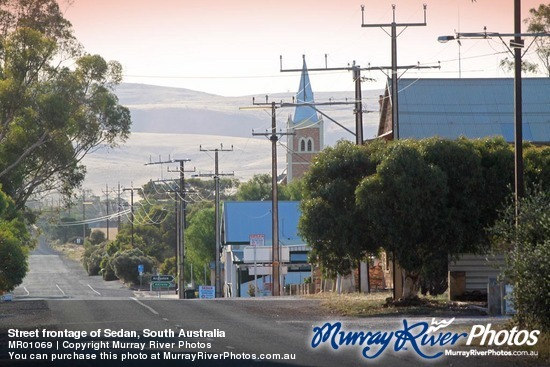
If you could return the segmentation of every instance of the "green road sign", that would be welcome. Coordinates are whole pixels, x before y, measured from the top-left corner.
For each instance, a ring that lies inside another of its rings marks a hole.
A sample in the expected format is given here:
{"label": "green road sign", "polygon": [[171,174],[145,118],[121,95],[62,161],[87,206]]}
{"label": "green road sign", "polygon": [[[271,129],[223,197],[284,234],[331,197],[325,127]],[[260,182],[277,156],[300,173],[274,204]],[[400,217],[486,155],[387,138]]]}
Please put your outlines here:
{"label": "green road sign", "polygon": [[172,282],[158,281],[153,281],[151,284],[153,288],[166,288],[173,287],[176,285]]}
{"label": "green road sign", "polygon": [[171,282],[174,280],[174,276],[170,275],[155,275],[151,276],[151,281],[156,282],[160,281],[161,282]]}

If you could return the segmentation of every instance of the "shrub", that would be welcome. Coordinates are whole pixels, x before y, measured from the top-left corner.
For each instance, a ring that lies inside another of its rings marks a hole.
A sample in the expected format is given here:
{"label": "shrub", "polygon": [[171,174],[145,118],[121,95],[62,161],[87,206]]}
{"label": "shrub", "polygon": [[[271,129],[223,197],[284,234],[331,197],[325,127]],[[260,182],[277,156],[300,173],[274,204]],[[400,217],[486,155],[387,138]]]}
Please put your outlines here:
{"label": "shrub", "polygon": [[177,271],[176,257],[169,257],[171,258],[166,258],[162,264],[161,265],[159,270],[161,275],[162,274],[170,274],[174,275],[178,272]]}
{"label": "shrub", "polygon": [[106,236],[104,232],[99,230],[95,230],[91,232],[90,239],[91,244],[96,245],[98,245],[106,240]]}
{"label": "shrub", "polygon": [[101,270],[102,276],[105,281],[111,281],[116,280],[118,279],[112,266],[111,261],[112,260],[109,256],[105,255],[104,255],[101,261]]}
{"label": "shrub", "polygon": [[519,247],[509,255],[508,264],[509,265],[508,274],[514,281],[513,301],[517,313],[516,318],[520,324],[532,329],[539,329],[550,333],[550,238],[542,243],[532,246]]}
{"label": "shrub", "polygon": [[503,212],[500,218],[490,230],[496,250],[506,254],[506,266],[505,275],[511,280],[514,285],[512,296],[516,312],[516,320],[523,326],[534,329],[550,332],[550,211],[550,192],[537,189],[519,202],[519,215],[516,219],[515,206],[513,200]]}
{"label": "shrub", "polygon": [[153,268],[155,261],[153,258],[145,256],[141,250],[137,249],[133,249],[120,252],[116,254],[110,263],[117,277],[125,283],[139,284],[139,280],[138,265],[143,264],[145,273],[152,273]]}
{"label": "shrub", "polygon": [[97,275],[100,273],[101,269],[101,262],[103,258],[104,254],[104,249],[102,248],[98,248],[90,254],[84,261],[85,261],[85,267],[87,271],[88,275],[92,276]]}

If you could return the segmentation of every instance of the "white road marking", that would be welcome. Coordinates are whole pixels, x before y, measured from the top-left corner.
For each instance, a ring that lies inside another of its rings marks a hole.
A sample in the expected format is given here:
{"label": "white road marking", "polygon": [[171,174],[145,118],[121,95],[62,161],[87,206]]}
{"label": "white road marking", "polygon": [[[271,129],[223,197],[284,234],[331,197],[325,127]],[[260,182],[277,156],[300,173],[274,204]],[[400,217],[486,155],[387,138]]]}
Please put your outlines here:
{"label": "white road marking", "polygon": [[142,306],[146,308],[154,314],[157,315],[159,315],[159,313],[151,307],[147,305],[146,305],[137,299],[138,298],[132,297],[128,297],[133,300]]}
{"label": "white road marking", "polygon": [[91,285],[87,284],[88,287],[94,292],[98,295],[101,295],[101,293],[100,293],[94,289],[93,289]]}
{"label": "white road marking", "polygon": [[25,295],[28,296],[30,295],[30,293],[26,287],[24,285],[23,288],[27,294]]}
{"label": "white road marking", "polygon": [[56,284],[56,286],[58,289],[63,295],[64,296],[66,296],[65,292],[60,288],[58,284]]}

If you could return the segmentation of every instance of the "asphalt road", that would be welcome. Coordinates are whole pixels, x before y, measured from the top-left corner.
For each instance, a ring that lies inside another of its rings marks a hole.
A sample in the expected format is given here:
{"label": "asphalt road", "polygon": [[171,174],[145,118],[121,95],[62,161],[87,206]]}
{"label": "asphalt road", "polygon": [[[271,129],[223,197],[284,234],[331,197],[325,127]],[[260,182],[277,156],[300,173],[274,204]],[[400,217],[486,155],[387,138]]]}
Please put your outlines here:
{"label": "asphalt road", "polygon": [[127,297],[134,296],[132,292],[122,285],[119,281],[105,282],[101,276],[88,276],[80,263],[68,259],[58,253],[48,246],[45,240],[41,238],[37,247],[29,257],[29,271],[22,284],[14,290],[13,294],[18,299],[101,299]]}
{"label": "asphalt road", "polygon": [[[23,284],[14,291],[16,301],[0,305],[0,366],[170,366],[265,366],[269,367],[290,366],[424,366],[524,366],[524,359],[473,357],[443,357],[428,363],[411,350],[395,352],[391,344],[381,358],[368,360],[361,355],[363,346],[341,346],[337,351],[326,344],[314,350],[311,346],[314,326],[321,327],[324,323],[342,321],[345,330],[386,331],[402,329],[404,320],[388,318],[344,318],[324,314],[317,300],[292,298],[190,300],[179,300],[166,297],[160,299],[143,292],[133,292],[122,286],[120,282],[105,282],[99,277],[87,277],[80,264],[63,258],[43,242],[30,257],[30,271]],[[452,324],[457,332],[463,331],[478,323],[503,323],[505,319],[461,318]],[[20,330],[38,331],[38,337],[30,336],[12,335]],[[43,330],[50,332],[73,333],[73,335],[43,335]],[[10,341],[32,342],[31,344],[9,345]],[[431,320],[408,318],[409,323]],[[51,361],[52,355],[70,360]],[[527,366],[541,365],[531,358]],[[44,361],[30,360],[38,356],[49,358]],[[76,339],[74,334],[84,332],[88,334]],[[74,360],[83,356],[97,360]],[[125,335],[110,335],[108,330]],[[116,343],[136,343],[122,346]],[[147,335],[150,330],[158,335]],[[122,363],[122,357],[131,359]],[[188,358],[175,360],[171,357]]]}

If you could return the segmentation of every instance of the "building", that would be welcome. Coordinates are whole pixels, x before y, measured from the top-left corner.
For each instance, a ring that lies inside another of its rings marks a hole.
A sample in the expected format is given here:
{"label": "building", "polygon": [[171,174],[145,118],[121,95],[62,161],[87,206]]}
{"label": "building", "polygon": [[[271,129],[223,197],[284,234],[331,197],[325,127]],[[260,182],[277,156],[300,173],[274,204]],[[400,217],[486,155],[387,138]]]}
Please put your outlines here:
{"label": "building", "polygon": [[[256,284],[261,293],[266,295],[270,294],[271,286],[271,264],[270,259],[266,259],[265,255],[270,256],[272,243],[272,201],[257,201],[235,202],[228,201],[223,203],[221,228],[222,232],[221,239],[223,248],[222,259],[225,271],[224,278],[224,293],[226,297],[249,297],[249,289]],[[281,249],[282,275],[283,273],[282,285],[297,284],[303,283],[306,277],[311,277],[311,268],[308,262],[308,255],[309,249],[305,242],[298,234],[298,223],[300,215],[299,202],[295,201],[280,201],[278,206],[279,230],[279,245]],[[262,235],[261,249],[252,250],[250,235]],[[253,278],[255,269],[257,274],[257,281]],[[253,256],[257,259],[255,267]]]}
{"label": "building", "polygon": [[[401,78],[398,83],[399,93],[399,139],[419,139],[437,136],[444,138],[454,139],[464,136],[470,138],[482,138],[496,136],[502,136],[510,143],[514,142],[514,80],[510,78],[454,79],[411,79]],[[523,78],[523,136],[524,140],[540,144],[548,144],[550,140],[550,78]],[[391,83],[388,83],[380,102],[381,108],[378,136],[393,140],[392,119]]]}
{"label": "building", "polygon": [[[305,105],[301,106],[296,106],[294,114],[289,117],[287,125],[288,132],[292,134],[288,138],[287,169],[287,182],[289,183],[296,179],[301,178],[308,169],[315,155],[319,153],[324,147],[324,140],[323,135],[324,123],[322,118],[311,105]],[[310,104],[314,103],[314,96],[304,56],[299,86],[296,96],[296,103]]]}

